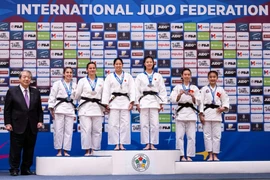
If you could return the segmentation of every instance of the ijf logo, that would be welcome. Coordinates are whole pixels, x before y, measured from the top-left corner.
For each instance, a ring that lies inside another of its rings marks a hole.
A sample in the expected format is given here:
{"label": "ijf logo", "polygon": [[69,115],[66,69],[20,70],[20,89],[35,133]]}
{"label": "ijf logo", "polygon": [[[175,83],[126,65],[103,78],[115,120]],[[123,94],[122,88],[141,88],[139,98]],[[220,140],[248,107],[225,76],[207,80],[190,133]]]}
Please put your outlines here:
{"label": "ijf logo", "polygon": [[139,172],[143,172],[147,170],[149,168],[150,164],[150,160],[148,156],[144,154],[137,154],[133,157],[132,161],[132,165],[135,170]]}

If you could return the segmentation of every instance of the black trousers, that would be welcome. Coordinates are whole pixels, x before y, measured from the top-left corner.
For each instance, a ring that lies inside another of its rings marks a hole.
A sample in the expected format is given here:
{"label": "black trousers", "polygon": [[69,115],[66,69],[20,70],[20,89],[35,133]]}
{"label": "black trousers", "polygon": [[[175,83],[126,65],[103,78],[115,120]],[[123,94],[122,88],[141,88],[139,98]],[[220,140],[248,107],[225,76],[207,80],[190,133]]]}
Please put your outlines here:
{"label": "black trousers", "polygon": [[[22,134],[17,134],[12,131],[11,130],[10,137],[10,150],[9,157],[10,171],[19,171],[19,166],[21,170],[21,171],[25,171],[29,170],[33,163],[34,150],[37,136],[37,134],[33,134],[29,122],[24,133]],[[22,158],[22,162],[21,164],[21,160]]]}

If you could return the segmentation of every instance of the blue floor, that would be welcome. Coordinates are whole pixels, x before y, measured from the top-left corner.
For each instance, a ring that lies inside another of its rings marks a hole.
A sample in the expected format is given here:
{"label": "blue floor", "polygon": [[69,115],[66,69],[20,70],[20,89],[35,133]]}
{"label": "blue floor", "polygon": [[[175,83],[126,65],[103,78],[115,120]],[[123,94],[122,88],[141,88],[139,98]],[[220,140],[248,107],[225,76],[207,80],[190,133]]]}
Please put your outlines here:
{"label": "blue floor", "polygon": [[192,175],[188,174],[160,175],[114,175],[86,176],[20,176],[14,177],[10,176],[8,172],[2,172],[4,171],[0,172],[0,180],[11,180],[16,179],[16,180],[20,179],[35,180],[33,179],[42,180],[57,180],[62,179],[69,180],[73,180],[77,179],[82,180],[200,180],[213,180],[236,180],[240,179],[245,180],[254,180],[265,179],[270,180],[270,174],[206,174],[200,174]]}

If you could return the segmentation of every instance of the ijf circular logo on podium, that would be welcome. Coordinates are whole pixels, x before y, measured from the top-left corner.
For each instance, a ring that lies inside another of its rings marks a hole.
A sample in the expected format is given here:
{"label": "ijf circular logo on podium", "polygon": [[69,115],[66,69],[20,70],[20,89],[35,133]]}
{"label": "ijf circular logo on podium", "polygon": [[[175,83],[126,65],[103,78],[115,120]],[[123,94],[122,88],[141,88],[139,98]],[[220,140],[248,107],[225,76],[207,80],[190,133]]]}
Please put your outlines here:
{"label": "ijf circular logo on podium", "polygon": [[148,169],[150,164],[150,160],[148,156],[144,154],[137,154],[133,157],[132,161],[132,165],[135,170],[139,172],[143,172],[147,170]]}

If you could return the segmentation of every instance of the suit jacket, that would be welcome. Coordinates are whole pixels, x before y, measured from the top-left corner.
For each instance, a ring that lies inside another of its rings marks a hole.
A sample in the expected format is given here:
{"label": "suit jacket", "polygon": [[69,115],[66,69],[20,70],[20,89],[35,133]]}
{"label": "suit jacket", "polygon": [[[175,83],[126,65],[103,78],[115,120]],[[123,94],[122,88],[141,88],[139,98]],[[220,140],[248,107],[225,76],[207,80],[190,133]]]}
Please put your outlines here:
{"label": "suit jacket", "polygon": [[13,129],[14,133],[19,134],[20,134],[24,133],[27,127],[28,123],[30,124],[33,134],[36,134],[38,131],[37,125],[39,121],[40,122],[43,123],[43,112],[41,102],[40,92],[37,89],[29,87],[30,99],[30,107],[28,108],[24,98],[23,92],[21,91],[20,86],[15,87],[11,88],[7,91],[5,102],[4,111],[4,121],[5,125],[10,124],[11,124]]}

